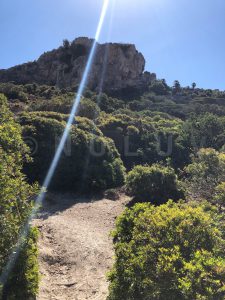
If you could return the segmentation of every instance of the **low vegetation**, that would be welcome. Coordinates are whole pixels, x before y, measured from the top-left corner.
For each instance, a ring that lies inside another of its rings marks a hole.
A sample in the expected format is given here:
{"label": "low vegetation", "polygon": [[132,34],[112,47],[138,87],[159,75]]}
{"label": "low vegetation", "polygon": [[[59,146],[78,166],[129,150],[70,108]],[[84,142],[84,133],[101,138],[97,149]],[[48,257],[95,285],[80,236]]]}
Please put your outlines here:
{"label": "low vegetation", "polygon": [[[64,148],[64,152],[62,156],[53,179],[52,183],[49,188],[54,190],[84,192],[97,191],[117,187],[123,185],[125,176],[124,167],[113,141],[103,135],[99,129],[93,123],[87,119],[81,118],[77,118],[72,126],[68,140]],[[37,180],[41,183],[46,174],[55,153],[57,147],[66,125],[66,120],[69,116],[63,116],[59,114],[34,114],[25,114],[20,116],[20,121],[24,128],[23,135],[34,141],[36,148],[33,155],[33,163],[26,164],[24,169],[29,178],[32,182]]]}
{"label": "low vegetation", "polygon": [[29,236],[24,240],[22,249],[19,253],[18,265],[8,274],[5,268],[12,252],[16,246],[21,230],[27,221],[32,208],[32,202],[37,192],[37,185],[32,186],[27,183],[25,177],[22,172],[23,159],[29,160],[29,152],[27,147],[22,140],[22,130],[19,124],[15,123],[13,115],[8,108],[6,99],[0,94],[0,225],[1,231],[0,254],[0,268],[1,278],[3,285],[0,289],[2,294],[2,299],[27,299],[32,296],[36,295],[38,288],[39,275],[37,261],[37,233],[35,228],[29,228]]}
{"label": "low vegetation", "polygon": [[[116,255],[113,270],[109,273],[110,289],[109,300],[160,299],[225,299],[224,222],[223,216],[225,199],[225,91],[197,89],[195,82],[189,87],[183,87],[175,80],[173,87],[169,87],[164,80],[157,80],[150,85],[146,91],[117,98],[113,95],[97,94],[92,91],[85,91],[72,126],[70,134],[55,174],[49,189],[55,191],[69,191],[87,193],[117,188],[126,184],[126,191],[133,199],[132,203],[118,219],[116,229],[113,235]],[[43,182],[66,124],[74,99],[73,90],[35,84],[17,85],[13,83],[0,83],[0,90],[7,98],[0,96],[0,195],[1,219],[0,224],[2,235],[0,246],[0,271],[2,272],[16,243],[21,229],[27,221],[37,189],[36,181]],[[37,243],[37,232],[35,228],[31,228],[21,250],[17,264],[2,288],[3,298],[7,296],[11,299],[28,299],[36,294],[38,289]]]}
{"label": "low vegetation", "polygon": [[211,202],[213,196],[215,192],[216,187],[224,182],[225,178],[225,152],[218,152],[212,148],[202,148],[197,152],[196,156],[193,156],[192,163],[188,165],[185,169],[187,174],[186,185],[186,189],[189,194],[200,199],[206,199]]}
{"label": "low vegetation", "polygon": [[128,173],[127,180],[126,184],[128,193],[135,198],[136,201],[143,202],[148,202],[159,205],[164,203],[170,199],[176,200],[180,199],[184,196],[182,192],[181,187],[178,180],[174,170],[170,167],[160,165],[144,166],[138,165],[140,166],[135,166],[133,170]]}
{"label": "low vegetation", "polygon": [[114,267],[109,276],[110,284],[110,291],[109,300],[153,299],[224,299],[225,295],[225,271],[224,248],[225,244],[224,227],[224,222],[221,221],[216,210],[208,205],[176,203],[169,201],[168,203],[157,207],[149,204],[138,204],[131,209],[127,209],[117,221],[116,231],[113,234],[115,242],[116,260]]}

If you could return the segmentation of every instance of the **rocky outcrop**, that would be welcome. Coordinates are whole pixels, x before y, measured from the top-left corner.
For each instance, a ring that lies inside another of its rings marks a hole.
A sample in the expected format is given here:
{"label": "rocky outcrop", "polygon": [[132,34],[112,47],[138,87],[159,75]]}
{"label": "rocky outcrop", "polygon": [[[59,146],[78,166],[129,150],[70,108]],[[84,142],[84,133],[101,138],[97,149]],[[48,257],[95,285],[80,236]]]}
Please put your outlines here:
{"label": "rocky outcrop", "polygon": [[[61,88],[74,87],[80,83],[83,73],[93,41],[93,39],[83,38],[77,38],[71,43],[65,41],[63,45],[57,49],[43,54],[37,61],[27,63],[10,68],[6,70],[0,70],[0,82],[7,82],[12,81],[19,84],[32,83],[55,85]],[[145,66],[145,60],[142,54],[137,51],[134,45],[129,44],[109,43],[104,44],[97,44],[95,56],[87,84],[88,88],[92,90],[98,90],[102,88],[105,91],[111,92],[135,88],[136,89],[145,89],[152,81],[156,79],[156,75],[148,72],[144,72]]]}

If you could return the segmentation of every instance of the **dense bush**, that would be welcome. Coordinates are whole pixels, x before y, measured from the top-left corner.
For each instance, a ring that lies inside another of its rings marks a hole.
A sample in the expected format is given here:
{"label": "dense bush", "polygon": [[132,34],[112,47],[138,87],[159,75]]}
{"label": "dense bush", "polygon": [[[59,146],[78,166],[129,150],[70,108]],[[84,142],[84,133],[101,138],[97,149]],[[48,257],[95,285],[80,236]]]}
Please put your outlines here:
{"label": "dense bush", "polygon": [[185,168],[187,175],[186,186],[187,184],[187,190],[190,196],[201,199],[201,198],[210,200],[214,194],[216,186],[225,181],[225,153],[220,153],[210,147],[209,149],[200,149],[196,156],[193,157],[192,163]]}
{"label": "dense bush", "polygon": [[98,105],[101,110],[106,112],[107,113],[112,113],[112,112],[122,108],[125,108],[125,105],[123,101],[115,98],[109,97],[105,94],[100,94],[98,95],[92,96],[92,101],[93,101]]}
{"label": "dense bush", "polygon": [[208,98],[206,90],[197,89],[193,90],[189,88],[183,88],[179,93],[172,95],[165,95],[165,92],[157,88],[157,92],[153,91],[148,92],[141,95],[141,97],[135,100],[127,102],[130,110],[135,111],[142,111],[147,110],[152,112],[153,111],[163,112],[182,119],[186,119],[190,117],[193,113],[197,115],[201,115],[205,113],[210,113],[214,114],[218,116],[225,116],[225,92],[211,91]]}
{"label": "dense bush", "polygon": [[[137,97],[133,95],[124,100],[113,98],[105,94],[97,95],[93,92],[87,91],[84,93],[85,97],[96,103],[103,112],[112,113],[122,109],[127,109],[131,112],[136,111],[163,112],[182,119],[187,119],[193,113],[201,116],[204,113],[212,113],[218,116],[225,116],[225,93],[217,90],[211,90],[183,88],[175,95],[170,95],[171,88],[167,86],[164,80],[159,80],[152,83],[148,92],[140,93]],[[64,113],[68,113],[69,105],[64,99],[68,99],[68,102],[73,101],[75,89],[74,88],[60,89],[52,86],[32,84],[20,85],[9,83],[0,83],[0,92],[4,93],[13,103],[16,99],[22,102],[27,102],[30,109],[35,110],[46,110],[51,111],[51,110]],[[65,59],[68,58],[66,53]]]}
{"label": "dense bush", "polygon": [[20,100],[22,102],[26,102],[28,99],[28,97],[24,90],[23,86],[17,85],[15,85],[11,83],[0,83],[0,93],[4,94],[6,97],[12,100]]}
{"label": "dense bush", "polygon": [[138,201],[149,202],[156,204],[160,204],[167,201],[169,199],[177,200],[184,196],[179,186],[179,182],[176,175],[174,169],[160,165],[144,166],[139,165],[134,167],[128,174],[126,182],[127,192],[132,196]]}
{"label": "dense bush", "polygon": [[[28,149],[22,140],[21,131],[21,127],[15,123],[13,116],[8,110],[6,99],[0,95],[0,229],[1,233],[0,250],[0,273],[2,273],[15,246],[16,246],[21,229],[25,224],[32,208],[32,202],[37,192],[37,186],[31,186],[26,182],[25,177],[21,171],[24,158],[28,158]],[[3,294],[11,299],[28,299],[28,296],[35,296],[38,286],[38,278],[37,253],[29,250],[31,248],[36,249],[36,239],[30,237],[25,240],[24,245],[14,269],[4,281]],[[30,234],[36,230],[31,228]],[[8,286],[15,287],[10,289],[9,290]],[[19,265],[24,267],[18,267]]]}
{"label": "dense bush", "polygon": [[[28,110],[33,111],[45,111],[61,113],[65,114],[69,114],[71,111],[75,98],[76,94],[74,94],[70,95],[53,97],[52,99],[48,100],[39,100],[36,104],[36,102],[31,103],[28,108]],[[89,99],[87,99],[83,98],[83,100],[82,98],[78,107],[77,114],[78,116],[85,117],[89,119],[93,119],[97,118],[100,112],[100,110],[99,106]]]}
{"label": "dense bush", "polygon": [[169,93],[170,89],[168,85],[167,85],[165,81],[158,80],[154,81],[150,86],[149,89],[150,91],[155,93],[157,95],[167,95]]}
{"label": "dense bush", "polygon": [[220,207],[220,209],[225,207],[225,182],[222,182],[215,188],[214,203]]}
{"label": "dense bush", "polygon": [[193,116],[189,119],[188,119],[184,125],[184,131],[185,135],[190,147],[197,149],[204,148],[213,148],[219,150],[225,143],[225,117],[219,117],[215,115],[210,113],[206,113],[199,116]]}
{"label": "dense bush", "polygon": [[219,218],[216,212],[208,206],[190,205],[180,203],[176,204],[171,201],[161,206],[155,207],[149,204],[139,204],[131,209],[127,209],[118,219],[116,229],[113,235],[115,243],[116,259],[113,269],[109,276],[110,284],[110,291],[109,300],[132,300],[136,299],[141,300],[152,299],[150,300],[201,299],[223,300],[225,296],[225,262],[224,258],[225,252],[224,226],[219,223]]}
{"label": "dense bush", "polygon": [[184,164],[189,161],[189,148],[184,147],[183,141],[183,137],[181,133],[183,122],[178,119],[171,119],[167,117],[156,115],[152,117],[137,116],[135,117],[122,114],[123,115],[105,115],[101,114],[98,120],[98,125],[104,135],[113,139],[117,148],[126,167],[130,170],[134,165],[147,163],[150,164],[160,161],[166,161],[169,157],[174,167],[183,167]]}
{"label": "dense bush", "polygon": [[100,110],[99,106],[89,99],[82,99],[78,107],[77,115],[81,117],[85,117],[89,119],[93,120],[97,118],[100,112]]}
{"label": "dense bush", "polygon": [[18,100],[22,102],[26,102],[30,100],[34,100],[35,98],[42,99],[50,99],[61,94],[64,94],[64,92],[59,90],[57,87],[48,86],[46,85],[28,84],[22,85],[16,84],[9,82],[5,83],[0,83],[0,93],[4,94],[10,101]]}
{"label": "dense bush", "polygon": [[72,105],[74,100],[74,95],[64,96],[60,95],[62,96],[57,96],[52,98],[48,100],[44,99],[39,99],[38,101],[32,102],[29,105],[28,110],[33,111],[49,111],[67,114],[71,112]]}
{"label": "dense bush", "polygon": [[[83,118],[76,118],[70,132],[69,136],[52,182],[49,189],[72,190],[77,191],[82,189],[87,192],[91,190],[95,190],[111,188],[122,185],[124,181],[124,168],[118,153],[112,140],[105,138],[102,134],[90,120]],[[37,148],[33,155],[33,164],[26,164],[25,171],[31,181],[37,180],[42,183],[55,153],[56,148],[63,133],[66,124],[64,115],[53,113],[36,114],[25,114],[20,117],[20,121],[24,128],[24,136],[28,137],[36,141]]]}
{"label": "dense bush", "polygon": [[[27,119],[30,123],[33,118],[35,121],[36,117],[37,117],[56,120],[60,122],[67,122],[69,117],[69,114],[65,114],[54,112],[43,111],[39,111],[37,112],[31,112],[28,114],[20,114],[20,115],[19,119],[22,124],[26,124]],[[99,136],[103,135],[100,129],[96,126],[94,122],[86,118],[81,117],[77,116],[74,120],[74,125],[78,128],[82,130],[90,132],[95,135]],[[24,118],[25,115],[25,120]]]}
{"label": "dense bush", "polygon": [[24,300],[34,299],[38,292],[39,282],[38,254],[37,242],[38,236],[38,230],[35,228],[31,228],[25,241],[23,245],[16,263],[11,272],[2,292],[3,293],[2,298],[7,297],[7,299]]}

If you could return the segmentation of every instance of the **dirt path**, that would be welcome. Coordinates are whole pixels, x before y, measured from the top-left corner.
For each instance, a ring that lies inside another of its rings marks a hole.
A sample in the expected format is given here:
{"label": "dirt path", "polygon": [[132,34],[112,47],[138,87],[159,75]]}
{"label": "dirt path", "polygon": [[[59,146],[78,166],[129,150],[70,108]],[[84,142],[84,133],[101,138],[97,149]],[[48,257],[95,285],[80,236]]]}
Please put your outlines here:
{"label": "dirt path", "polygon": [[55,300],[59,299],[64,300],[83,300],[87,299],[96,300],[105,300],[108,292],[108,285],[106,279],[106,274],[112,265],[113,251],[111,238],[109,236],[110,231],[114,228],[115,218],[123,211],[124,206],[128,199],[123,196],[120,200],[114,201],[105,199],[92,202],[79,200],[70,195],[59,196],[50,196],[54,200],[44,206],[43,211],[35,222],[41,232],[39,241],[41,282],[38,300]]}

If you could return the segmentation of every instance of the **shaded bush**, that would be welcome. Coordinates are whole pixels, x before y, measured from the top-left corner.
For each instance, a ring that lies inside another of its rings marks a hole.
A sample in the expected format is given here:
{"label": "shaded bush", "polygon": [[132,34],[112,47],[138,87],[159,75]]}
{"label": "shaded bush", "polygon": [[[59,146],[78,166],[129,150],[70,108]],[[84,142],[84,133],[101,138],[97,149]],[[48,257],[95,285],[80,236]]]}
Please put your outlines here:
{"label": "shaded bush", "polygon": [[168,157],[171,158],[171,161],[174,167],[183,167],[184,164],[189,161],[189,148],[184,147],[181,132],[183,122],[178,119],[170,119],[160,115],[151,117],[136,116],[135,117],[122,114],[120,115],[107,115],[101,114],[98,120],[98,125],[104,135],[113,139],[117,148],[126,167],[130,170],[134,165],[141,164],[151,164],[160,161],[166,161]]}
{"label": "shaded bush", "polygon": [[225,117],[219,117],[210,113],[206,113],[199,116],[193,116],[189,119],[188,119],[184,125],[184,131],[186,138],[189,142],[189,146],[198,150],[201,148],[213,148],[219,150],[225,143]]}
{"label": "shaded bush", "polygon": [[[101,190],[102,189],[111,188],[122,185],[124,181],[124,169],[123,164],[112,140],[105,138],[93,123],[87,119],[81,118],[76,118],[70,132],[70,135],[66,144],[55,173],[50,189],[81,191]],[[25,114],[20,117],[20,121],[24,128],[24,136],[29,137],[35,140],[38,147],[33,156],[33,163],[25,165],[25,171],[29,178],[32,182],[36,180],[42,182],[52,161],[58,144],[66,125],[65,119],[65,115],[50,113],[38,113],[36,114]]]}
{"label": "shaded bush", "polygon": [[149,88],[150,93],[151,92],[153,92],[157,95],[167,95],[169,93],[170,89],[168,85],[163,81],[157,80],[153,82],[152,83]]}
{"label": "shaded bush", "polygon": [[102,111],[104,111],[108,113],[112,113],[114,111],[124,107],[125,106],[123,101],[115,98],[109,97],[105,94],[104,93],[102,94],[93,96],[92,99],[99,107]]}
{"label": "shaded bush", "polygon": [[28,99],[28,97],[24,90],[23,86],[17,85],[15,85],[11,83],[0,83],[0,93],[2,93],[8,98],[12,100],[20,100],[22,102],[26,102]]}

